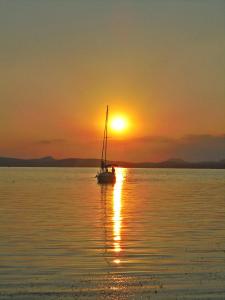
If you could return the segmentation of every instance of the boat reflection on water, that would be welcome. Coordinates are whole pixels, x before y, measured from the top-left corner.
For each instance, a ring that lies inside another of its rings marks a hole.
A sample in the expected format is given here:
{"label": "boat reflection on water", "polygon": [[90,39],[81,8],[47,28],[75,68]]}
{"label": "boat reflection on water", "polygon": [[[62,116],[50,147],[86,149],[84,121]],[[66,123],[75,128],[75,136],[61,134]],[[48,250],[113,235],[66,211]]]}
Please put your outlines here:
{"label": "boat reflection on water", "polygon": [[126,169],[122,168],[116,168],[116,183],[112,185],[101,185],[101,197],[104,214],[103,222],[104,226],[105,246],[105,251],[104,256],[106,261],[108,265],[112,266],[113,265],[119,265],[121,262],[121,256],[122,248],[121,244],[122,238],[121,232],[122,226],[122,192],[123,184],[126,173]]}

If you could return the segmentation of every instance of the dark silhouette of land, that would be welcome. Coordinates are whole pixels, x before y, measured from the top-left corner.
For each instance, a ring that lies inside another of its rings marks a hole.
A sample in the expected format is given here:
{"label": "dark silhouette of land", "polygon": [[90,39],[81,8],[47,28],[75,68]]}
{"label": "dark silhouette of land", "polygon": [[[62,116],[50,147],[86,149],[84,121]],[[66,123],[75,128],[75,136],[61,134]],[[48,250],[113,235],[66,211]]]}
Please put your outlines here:
{"label": "dark silhouette of land", "polygon": [[[0,157],[0,167],[100,167],[100,159],[92,159],[74,158],[56,159],[50,156],[47,157],[40,158],[34,159],[24,159],[4,157]],[[138,162],[136,163],[132,162],[114,161],[108,162],[117,165],[121,167],[134,168],[185,168],[208,169],[225,169],[225,160],[215,161],[210,161],[190,162],[179,159],[170,159],[165,161],[159,162]]]}

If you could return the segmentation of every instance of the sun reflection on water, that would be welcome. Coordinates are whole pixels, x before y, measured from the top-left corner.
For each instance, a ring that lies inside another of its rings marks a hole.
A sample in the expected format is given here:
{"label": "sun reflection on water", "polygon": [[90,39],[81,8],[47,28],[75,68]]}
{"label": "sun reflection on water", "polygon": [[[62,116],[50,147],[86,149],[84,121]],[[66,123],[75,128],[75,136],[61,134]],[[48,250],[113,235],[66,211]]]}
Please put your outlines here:
{"label": "sun reflection on water", "polygon": [[[121,246],[121,237],[122,217],[121,211],[122,207],[122,189],[125,173],[125,169],[121,168],[116,168],[116,182],[114,186],[113,195],[113,230],[114,252],[118,254],[122,251]],[[119,264],[121,260],[117,259],[114,259],[114,263]]]}

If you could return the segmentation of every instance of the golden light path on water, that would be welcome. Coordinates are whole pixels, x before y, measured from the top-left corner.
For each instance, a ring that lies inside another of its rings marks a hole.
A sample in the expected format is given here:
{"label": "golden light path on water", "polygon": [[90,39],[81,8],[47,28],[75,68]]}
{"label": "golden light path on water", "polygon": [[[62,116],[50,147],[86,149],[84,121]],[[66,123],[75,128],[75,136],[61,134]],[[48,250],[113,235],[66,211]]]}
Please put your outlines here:
{"label": "golden light path on water", "polygon": [[[121,237],[122,217],[121,211],[122,207],[122,189],[125,173],[125,169],[121,168],[116,168],[116,182],[114,186],[113,195],[113,230],[114,252],[118,254],[122,251],[121,246]],[[118,259],[114,259],[114,263],[118,264],[120,263],[120,259],[116,258]]]}

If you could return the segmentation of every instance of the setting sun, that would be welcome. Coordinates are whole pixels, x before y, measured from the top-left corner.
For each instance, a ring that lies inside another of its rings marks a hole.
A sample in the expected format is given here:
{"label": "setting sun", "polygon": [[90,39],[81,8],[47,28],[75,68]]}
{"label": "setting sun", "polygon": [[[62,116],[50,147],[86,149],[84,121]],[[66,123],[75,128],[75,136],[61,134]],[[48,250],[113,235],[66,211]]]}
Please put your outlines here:
{"label": "setting sun", "polygon": [[121,117],[116,117],[112,119],[111,124],[111,129],[118,132],[121,132],[125,130],[127,126],[127,122],[125,118]]}

